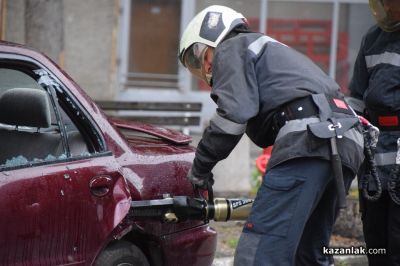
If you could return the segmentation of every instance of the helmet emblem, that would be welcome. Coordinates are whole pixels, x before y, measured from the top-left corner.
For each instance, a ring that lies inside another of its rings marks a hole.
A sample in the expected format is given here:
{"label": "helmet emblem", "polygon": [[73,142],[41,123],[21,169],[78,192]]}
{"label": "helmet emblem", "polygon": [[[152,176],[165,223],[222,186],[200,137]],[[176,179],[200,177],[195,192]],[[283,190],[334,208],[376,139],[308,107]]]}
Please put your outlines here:
{"label": "helmet emblem", "polygon": [[219,21],[221,16],[221,13],[214,12],[210,12],[209,14],[209,18],[207,24],[208,28],[213,28],[217,27]]}

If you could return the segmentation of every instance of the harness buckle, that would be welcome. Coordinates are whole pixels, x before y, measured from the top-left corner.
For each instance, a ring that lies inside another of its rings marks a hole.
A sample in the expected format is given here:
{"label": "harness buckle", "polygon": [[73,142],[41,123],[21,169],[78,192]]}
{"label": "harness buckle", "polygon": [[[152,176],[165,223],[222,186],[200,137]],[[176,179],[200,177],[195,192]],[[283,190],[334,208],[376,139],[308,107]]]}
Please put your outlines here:
{"label": "harness buckle", "polygon": [[328,129],[331,131],[336,131],[334,130],[342,128],[342,126],[340,122],[339,122],[335,124],[332,124],[328,125]]}

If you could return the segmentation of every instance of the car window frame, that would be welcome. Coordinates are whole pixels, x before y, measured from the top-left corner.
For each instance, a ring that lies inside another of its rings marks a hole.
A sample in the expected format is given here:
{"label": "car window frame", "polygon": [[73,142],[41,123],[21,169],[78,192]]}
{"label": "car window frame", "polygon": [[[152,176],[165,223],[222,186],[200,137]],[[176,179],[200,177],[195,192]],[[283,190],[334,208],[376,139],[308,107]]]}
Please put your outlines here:
{"label": "car window frame", "polygon": [[[70,91],[66,85],[52,71],[39,61],[31,57],[25,55],[15,54],[4,52],[0,52],[0,60],[10,60],[10,66],[12,65],[12,61],[28,62],[36,66],[38,70],[40,69],[45,71],[59,87],[53,89],[55,90],[59,89],[66,96],[70,101],[88,122],[93,132],[90,134],[94,134],[97,138],[100,150],[93,153],[89,153],[76,156],[71,156],[71,154],[65,158],[56,158],[55,160],[41,161],[29,161],[25,164],[9,166],[0,165],[0,172],[4,172],[12,170],[34,167],[39,166],[69,162],[85,159],[97,158],[98,157],[111,156],[112,152],[109,150],[103,134],[95,120],[90,114]],[[50,100],[50,103],[55,113],[57,108],[62,108],[57,102],[57,98],[53,100],[58,104],[56,108]],[[63,142],[65,141],[69,146],[66,134],[60,134]],[[49,97],[53,97],[53,93],[49,93],[45,87],[40,84],[38,85],[49,94]],[[62,125],[64,126],[64,122],[60,112],[59,113]],[[34,70],[29,70],[33,73],[34,73]],[[27,75],[24,71],[20,71]],[[34,81],[38,82],[38,79]]]}

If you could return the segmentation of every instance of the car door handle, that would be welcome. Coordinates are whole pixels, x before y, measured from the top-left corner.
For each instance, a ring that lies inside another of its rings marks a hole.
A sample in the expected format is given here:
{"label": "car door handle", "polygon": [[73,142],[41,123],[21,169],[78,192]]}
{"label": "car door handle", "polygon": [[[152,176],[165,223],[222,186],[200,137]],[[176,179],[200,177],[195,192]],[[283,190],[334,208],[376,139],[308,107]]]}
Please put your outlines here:
{"label": "car door handle", "polygon": [[114,183],[112,178],[108,176],[102,176],[97,176],[92,178],[89,184],[89,186],[91,193],[95,196],[102,197],[108,194],[113,186]]}

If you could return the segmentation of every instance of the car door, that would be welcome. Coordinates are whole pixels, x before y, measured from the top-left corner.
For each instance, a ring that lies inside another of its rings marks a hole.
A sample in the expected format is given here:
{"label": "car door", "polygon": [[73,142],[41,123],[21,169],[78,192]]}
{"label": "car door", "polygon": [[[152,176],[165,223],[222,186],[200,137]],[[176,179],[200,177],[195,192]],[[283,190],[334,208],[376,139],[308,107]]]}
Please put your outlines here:
{"label": "car door", "polygon": [[[129,194],[125,181],[113,156],[99,136],[90,136],[94,131],[86,132],[79,124],[84,112],[68,111],[66,102],[71,102],[59,86],[57,94],[52,86],[41,86],[37,80],[41,77],[30,68],[20,72],[21,67],[15,62],[0,63],[0,87],[8,88],[0,92],[0,112],[5,115],[0,116],[0,265],[87,265],[92,263],[97,253],[106,243],[111,233],[129,209]],[[41,105],[34,102],[45,102],[43,95],[47,96],[47,105],[49,109],[41,113],[37,111]],[[46,128],[36,128],[31,125],[46,125],[44,117],[51,121]],[[91,127],[90,120],[86,116],[85,121],[86,127]],[[33,99],[40,94],[42,98],[37,101]],[[24,88],[19,88],[22,80]],[[1,82],[8,83],[3,87]]]}
{"label": "car door", "polygon": [[35,265],[85,264],[91,261],[102,246],[115,225],[113,220],[125,212],[118,213],[118,209],[129,208],[128,193],[123,191],[124,185],[117,168],[112,163],[109,156],[66,162],[60,162],[54,161],[48,164],[18,169],[2,171],[0,177],[0,229],[1,233],[0,244],[0,257],[1,265],[12,265],[16,264]]}

